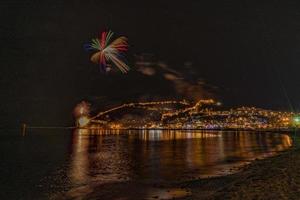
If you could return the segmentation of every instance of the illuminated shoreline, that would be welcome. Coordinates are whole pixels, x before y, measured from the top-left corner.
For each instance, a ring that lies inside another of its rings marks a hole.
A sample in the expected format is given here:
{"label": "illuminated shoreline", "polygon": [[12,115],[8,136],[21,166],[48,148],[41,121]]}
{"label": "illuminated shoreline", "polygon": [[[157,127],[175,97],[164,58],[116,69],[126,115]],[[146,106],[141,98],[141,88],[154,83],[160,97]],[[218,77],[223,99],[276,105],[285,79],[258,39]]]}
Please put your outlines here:
{"label": "illuminated shoreline", "polygon": [[113,131],[126,131],[135,130],[139,130],[144,131],[142,130],[148,131],[155,130],[164,131],[162,130],[179,131],[244,131],[263,132],[290,132],[294,131],[298,132],[300,130],[299,128],[289,129],[249,129],[237,128],[215,129],[194,128],[194,129],[175,128],[171,129],[172,128],[124,128],[114,129],[104,128],[86,127],[75,127],[72,129],[79,129],[94,130]]}

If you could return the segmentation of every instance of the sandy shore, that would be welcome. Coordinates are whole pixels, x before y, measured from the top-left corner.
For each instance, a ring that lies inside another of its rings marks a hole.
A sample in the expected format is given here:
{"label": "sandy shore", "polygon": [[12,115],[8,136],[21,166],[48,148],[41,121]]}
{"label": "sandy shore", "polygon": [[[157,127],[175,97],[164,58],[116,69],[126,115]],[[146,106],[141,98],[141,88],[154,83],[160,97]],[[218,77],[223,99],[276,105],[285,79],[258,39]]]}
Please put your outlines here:
{"label": "sandy shore", "polygon": [[[250,164],[243,167],[240,172],[234,174],[221,177],[194,180],[180,183],[161,183],[156,185],[143,183],[130,182],[108,185],[102,185],[93,189],[86,199],[96,199],[137,200],[175,199],[178,200],[260,200],[300,200],[300,148],[295,147],[274,157],[261,160],[255,160]],[[77,199],[75,195],[82,191],[72,191],[72,195],[68,199]],[[84,190],[86,192],[85,188],[79,188]],[[100,193],[96,191],[105,191]]]}
{"label": "sandy shore", "polygon": [[245,200],[250,199],[264,199],[273,200],[278,199],[282,200],[287,199],[300,199],[300,148],[294,148],[277,156],[263,160],[257,160],[247,166],[241,171],[235,174],[217,178],[206,179],[190,181],[182,184],[181,187],[191,191],[192,195],[183,199],[195,199],[199,200],[212,199],[222,200],[227,199],[239,200],[241,199]]}

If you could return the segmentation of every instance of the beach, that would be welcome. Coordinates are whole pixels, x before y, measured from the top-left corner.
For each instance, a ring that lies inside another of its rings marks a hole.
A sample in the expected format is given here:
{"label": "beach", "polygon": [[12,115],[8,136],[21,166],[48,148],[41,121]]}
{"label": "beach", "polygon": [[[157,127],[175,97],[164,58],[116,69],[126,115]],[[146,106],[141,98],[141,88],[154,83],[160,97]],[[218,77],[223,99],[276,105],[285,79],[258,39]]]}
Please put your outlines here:
{"label": "beach", "polygon": [[181,187],[191,191],[191,195],[183,199],[193,199],[221,199],[242,200],[253,199],[290,199],[300,199],[300,151],[299,147],[293,147],[291,149],[271,158],[261,160],[257,160],[246,166],[240,171],[234,174],[222,177],[195,180],[183,183]]}

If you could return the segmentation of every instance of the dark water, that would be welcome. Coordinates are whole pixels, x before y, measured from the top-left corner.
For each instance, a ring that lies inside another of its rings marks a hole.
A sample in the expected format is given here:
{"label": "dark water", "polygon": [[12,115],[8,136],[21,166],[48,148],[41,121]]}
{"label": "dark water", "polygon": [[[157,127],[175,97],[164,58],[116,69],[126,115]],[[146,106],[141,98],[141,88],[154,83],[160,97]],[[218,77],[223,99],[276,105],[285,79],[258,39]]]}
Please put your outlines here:
{"label": "dark water", "polygon": [[292,138],[286,134],[243,132],[193,131],[140,131],[90,132],[86,130],[43,130],[30,130],[26,137],[10,134],[2,134],[0,142],[0,173],[1,199],[86,199],[131,199],[132,195],[138,199],[142,199],[160,192],[151,186],[164,185],[185,180],[212,176],[225,175],[231,173],[241,166],[257,158],[262,158],[274,155],[292,146]]}

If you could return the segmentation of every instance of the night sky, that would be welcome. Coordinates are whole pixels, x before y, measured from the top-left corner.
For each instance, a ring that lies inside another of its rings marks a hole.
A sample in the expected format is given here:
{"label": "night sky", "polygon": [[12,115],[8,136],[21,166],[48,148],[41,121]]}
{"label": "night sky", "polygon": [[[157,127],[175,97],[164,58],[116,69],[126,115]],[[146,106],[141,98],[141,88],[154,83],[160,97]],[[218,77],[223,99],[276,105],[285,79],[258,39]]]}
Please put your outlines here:
{"label": "night sky", "polygon": [[[204,82],[203,88],[228,107],[245,105],[292,111],[300,109],[299,77],[300,71],[300,2],[296,0],[283,1],[242,1],[238,0],[224,1],[179,1],[147,2],[105,1],[32,1],[25,0],[21,2],[15,1],[0,1],[0,55],[1,63],[0,74],[2,126],[27,122],[33,124],[61,125],[72,122],[71,110],[81,100],[86,99],[95,105],[100,105],[96,109],[101,109],[101,106],[143,99],[148,100],[168,98],[188,98],[176,91],[174,84],[163,77],[163,71],[159,70],[152,76],[145,76],[134,67],[135,55],[149,53],[185,78],[185,81],[192,84],[197,80]],[[123,35],[129,38],[130,49],[127,55],[128,63],[133,69],[125,76],[119,73],[101,74],[98,67],[89,61],[89,54],[83,50],[83,45],[100,32],[109,29],[113,30],[118,35]]]}

